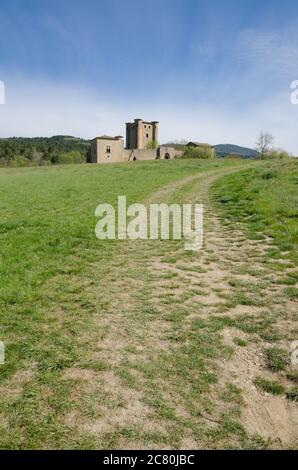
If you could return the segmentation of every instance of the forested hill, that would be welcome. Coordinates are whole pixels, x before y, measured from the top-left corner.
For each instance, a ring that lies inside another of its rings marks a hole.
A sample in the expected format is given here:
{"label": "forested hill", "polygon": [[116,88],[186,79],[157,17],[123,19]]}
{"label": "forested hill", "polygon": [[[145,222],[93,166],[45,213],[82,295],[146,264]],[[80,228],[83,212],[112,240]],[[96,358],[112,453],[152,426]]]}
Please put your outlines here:
{"label": "forested hill", "polygon": [[44,137],[24,138],[20,137],[4,138],[0,139],[0,166],[16,166],[39,165],[46,165],[60,163],[78,163],[86,161],[86,157],[90,147],[90,141],[70,136],[57,135],[52,137]]}
{"label": "forested hill", "polygon": [[257,151],[253,149],[230,144],[221,144],[215,146],[217,156],[222,157],[234,155],[237,156],[244,158],[255,158],[259,155]]}

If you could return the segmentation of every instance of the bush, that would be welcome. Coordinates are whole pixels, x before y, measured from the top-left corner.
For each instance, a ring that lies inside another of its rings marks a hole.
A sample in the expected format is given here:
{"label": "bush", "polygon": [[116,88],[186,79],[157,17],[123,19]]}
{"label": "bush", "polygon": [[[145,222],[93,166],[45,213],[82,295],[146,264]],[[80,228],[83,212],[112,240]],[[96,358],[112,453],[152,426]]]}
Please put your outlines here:
{"label": "bush", "polygon": [[57,164],[74,164],[83,163],[85,160],[81,153],[78,151],[72,151],[70,152],[66,152],[55,155],[52,159],[52,163]]}
{"label": "bush", "polygon": [[214,158],[214,149],[210,147],[206,146],[207,147],[188,147],[185,151],[181,158],[198,159],[209,159]]}
{"label": "bush", "polygon": [[19,155],[17,157],[16,155],[14,162],[16,167],[26,167],[31,165],[31,160],[28,159],[23,156]]}
{"label": "bush", "polygon": [[289,153],[282,149],[272,149],[268,155],[265,157],[268,159],[280,160],[290,158],[290,157]]}
{"label": "bush", "polygon": [[157,141],[155,140],[153,140],[149,142],[146,147],[148,150],[153,149],[153,150],[157,149],[158,145],[159,145]]}

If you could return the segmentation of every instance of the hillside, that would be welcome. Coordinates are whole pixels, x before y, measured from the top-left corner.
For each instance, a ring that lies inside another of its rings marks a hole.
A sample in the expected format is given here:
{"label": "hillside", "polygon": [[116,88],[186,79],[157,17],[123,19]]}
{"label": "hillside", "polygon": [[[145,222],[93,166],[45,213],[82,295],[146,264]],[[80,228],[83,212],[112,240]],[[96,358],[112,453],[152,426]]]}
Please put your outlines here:
{"label": "hillside", "polygon": [[0,139],[0,166],[16,166],[41,165],[60,163],[77,163],[85,161],[91,143],[87,140],[71,136],[58,135],[51,137],[38,137],[28,138],[20,137],[4,138]]}
{"label": "hillside", "polygon": [[218,144],[220,145],[215,145],[216,152],[218,157],[223,157],[231,155],[234,155],[239,156],[245,158],[255,158],[258,156],[258,152],[255,150],[231,144]]}

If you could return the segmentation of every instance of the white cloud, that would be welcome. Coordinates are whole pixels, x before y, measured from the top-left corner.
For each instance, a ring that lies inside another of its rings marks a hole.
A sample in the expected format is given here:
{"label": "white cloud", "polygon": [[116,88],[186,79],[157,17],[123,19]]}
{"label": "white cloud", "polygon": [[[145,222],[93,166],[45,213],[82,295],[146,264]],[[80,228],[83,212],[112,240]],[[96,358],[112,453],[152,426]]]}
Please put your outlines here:
{"label": "white cloud", "polygon": [[268,73],[274,70],[283,75],[291,73],[297,73],[298,55],[298,21],[293,21],[284,28],[279,30],[260,31],[252,29],[243,30],[238,34],[234,48],[237,58],[242,61],[255,63],[258,67],[262,67]]}
{"label": "white cloud", "polygon": [[241,63],[249,68],[257,69],[267,74],[272,73],[282,76],[292,74],[297,74],[298,64],[298,20],[293,20],[282,28],[273,30],[269,29],[260,30],[251,28],[241,30],[235,33],[227,34],[224,38],[196,43],[191,46],[192,52],[201,59],[211,60],[220,57],[219,66],[223,63],[235,64],[235,61]]}
{"label": "white cloud", "polygon": [[284,148],[298,155],[297,125],[298,121],[298,106],[290,105],[290,88],[281,94],[274,95],[259,103],[235,112],[234,108],[227,106],[218,106],[214,100],[209,104],[197,102],[185,104],[168,100],[164,101],[160,99],[149,102],[137,102],[132,99],[126,100],[111,96],[101,96],[96,90],[86,89],[78,85],[54,84],[43,81],[20,83],[7,80],[7,89],[6,104],[0,107],[0,127],[1,137],[16,136],[46,136],[65,134],[89,138],[102,134],[125,135],[125,122],[138,117],[160,121],[160,142],[166,142],[171,140],[190,139],[205,141],[213,144],[224,143],[232,143],[247,146],[254,146],[258,133],[262,130],[270,132],[274,135],[276,145]]}

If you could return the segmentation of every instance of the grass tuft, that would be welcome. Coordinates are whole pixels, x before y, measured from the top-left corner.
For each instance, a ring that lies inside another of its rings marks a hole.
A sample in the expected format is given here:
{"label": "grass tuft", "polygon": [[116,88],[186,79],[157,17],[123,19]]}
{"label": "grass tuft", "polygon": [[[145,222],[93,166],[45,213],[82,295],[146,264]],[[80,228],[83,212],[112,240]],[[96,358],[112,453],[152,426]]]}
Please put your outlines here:
{"label": "grass tuft", "polygon": [[289,363],[289,354],[284,350],[280,348],[274,347],[273,348],[269,348],[266,352],[266,360],[268,368],[275,372],[279,372],[280,371],[285,370]]}
{"label": "grass tuft", "polygon": [[291,390],[286,393],[286,397],[288,400],[298,402],[298,387],[295,387],[291,389]]}
{"label": "grass tuft", "polygon": [[254,382],[256,386],[264,391],[273,395],[281,395],[285,393],[285,389],[283,385],[276,381],[269,381],[260,377],[257,377]]}

